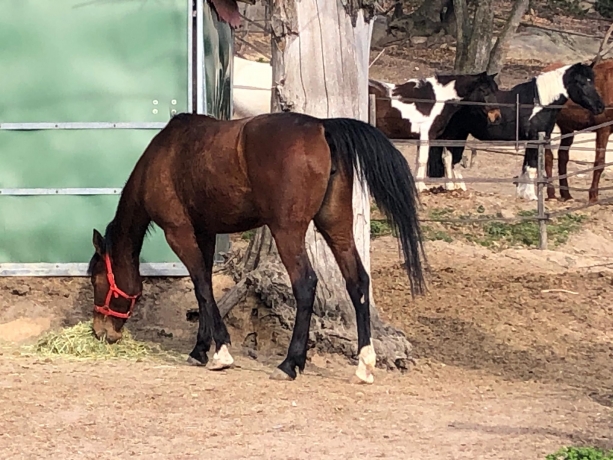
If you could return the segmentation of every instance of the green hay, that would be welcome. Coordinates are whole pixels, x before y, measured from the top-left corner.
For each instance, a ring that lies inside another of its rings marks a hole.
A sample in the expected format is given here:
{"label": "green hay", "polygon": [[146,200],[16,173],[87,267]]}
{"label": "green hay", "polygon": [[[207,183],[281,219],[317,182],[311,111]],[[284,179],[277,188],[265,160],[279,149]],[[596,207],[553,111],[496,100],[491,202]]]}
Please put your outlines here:
{"label": "green hay", "polygon": [[64,357],[86,359],[107,359],[111,358],[134,359],[144,359],[153,355],[170,357],[170,354],[162,350],[156,345],[135,341],[127,328],[123,329],[123,338],[114,344],[108,344],[104,339],[100,340],[95,337],[92,328],[92,321],[78,323],[72,327],[47,333],[29,350],[35,354],[47,357]]}

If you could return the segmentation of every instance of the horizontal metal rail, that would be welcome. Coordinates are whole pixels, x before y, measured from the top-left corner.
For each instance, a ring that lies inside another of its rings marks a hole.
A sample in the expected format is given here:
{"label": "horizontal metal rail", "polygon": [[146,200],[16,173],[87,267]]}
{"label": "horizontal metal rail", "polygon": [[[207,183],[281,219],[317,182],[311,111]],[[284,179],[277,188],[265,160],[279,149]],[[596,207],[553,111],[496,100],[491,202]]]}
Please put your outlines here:
{"label": "horizontal metal rail", "polygon": [[[12,276],[17,277],[21,276],[26,277],[38,276],[45,277],[51,276],[68,277],[87,276],[88,263],[2,263],[0,266],[0,277]],[[140,272],[142,276],[188,276],[189,274],[184,265],[180,263],[142,263],[140,266]]]}
{"label": "horizontal metal rail", "polygon": [[0,189],[0,195],[5,196],[33,196],[56,195],[73,195],[80,196],[103,195],[117,195],[121,193],[122,189],[121,187],[117,188],[4,188]]}
{"label": "horizontal metal rail", "polygon": [[22,123],[0,123],[0,130],[24,130],[28,131],[33,130],[74,130],[97,129],[163,129],[167,124],[167,122],[30,122]]}

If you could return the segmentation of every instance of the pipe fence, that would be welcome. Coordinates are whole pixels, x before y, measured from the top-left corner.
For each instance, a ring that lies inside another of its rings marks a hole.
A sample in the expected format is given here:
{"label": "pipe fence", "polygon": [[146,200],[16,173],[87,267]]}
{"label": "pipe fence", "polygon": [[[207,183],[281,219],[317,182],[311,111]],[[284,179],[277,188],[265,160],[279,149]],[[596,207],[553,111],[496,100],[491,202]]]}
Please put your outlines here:
{"label": "pipe fence", "polygon": [[[488,183],[535,184],[537,192],[536,214],[532,216],[519,216],[507,218],[500,216],[449,218],[422,218],[420,222],[430,222],[463,224],[497,222],[517,223],[527,221],[537,221],[539,229],[539,249],[547,249],[548,244],[547,223],[553,219],[595,206],[613,204],[613,197],[601,199],[594,203],[590,202],[561,210],[547,211],[545,204],[545,189],[555,181],[585,174],[613,166],[613,162],[607,162],[577,171],[550,177],[545,176],[545,152],[554,148],[570,151],[570,146],[563,145],[561,141],[582,134],[594,133],[599,129],[613,125],[613,120],[584,129],[546,139],[546,132],[538,132],[538,139],[520,139],[519,116],[516,116],[516,136],[514,140],[483,141],[479,140],[455,140],[435,139],[423,141],[419,139],[390,139],[396,146],[405,145],[436,147],[461,147],[472,151],[471,166],[477,150],[494,153],[516,156],[525,156],[518,149],[534,148],[538,150],[537,175],[536,179],[532,180],[517,176],[512,178],[461,178],[462,183]],[[403,99],[403,102],[441,103],[454,105],[515,107],[518,115],[521,108],[563,108],[563,105],[520,104],[518,99],[515,104],[501,103],[494,104],[469,101],[440,101],[424,99]],[[378,99],[386,99],[369,94],[369,122],[376,127],[376,104]],[[585,139],[573,142],[572,150],[596,152],[596,148],[579,147],[575,145],[592,141]],[[448,178],[426,178],[429,183],[447,184],[454,179]],[[558,189],[588,192],[593,189],[567,186],[562,186]],[[613,190],[613,186],[597,188],[600,191]],[[589,161],[569,160],[579,164],[589,164]],[[516,152],[499,149],[502,147],[514,148]],[[606,110],[613,110],[612,106],[607,106]],[[425,180],[415,178],[416,183]]]}

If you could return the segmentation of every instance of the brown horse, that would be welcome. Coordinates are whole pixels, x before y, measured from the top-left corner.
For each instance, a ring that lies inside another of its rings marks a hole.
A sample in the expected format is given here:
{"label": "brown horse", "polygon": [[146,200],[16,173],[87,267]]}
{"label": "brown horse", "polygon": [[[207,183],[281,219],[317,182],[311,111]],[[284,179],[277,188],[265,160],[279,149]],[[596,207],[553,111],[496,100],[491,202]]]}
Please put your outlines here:
{"label": "brown horse", "polygon": [[[604,102],[607,107],[604,112],[599,115],[595,115],[570,100],[565,105],[560,112],[556,121],[562,135],[567,135],[560,142],[560,146],[558,150],[558,171],[560,176],[567,174],[567,166],[569,159],[569,152],[574,139],[572,132],[591,128],[597,125],[613,121],[613,111],[610,107],[613,103],[613,60],[606,60],[594,65],[595,85]],[[608,140],[613,126],[605,126],[596,130],[596,151],[594,163],[594,168],[601,168],[593,170],[593,178],[589,193],[589,202],[594,203],[598,201],[598,187],[603,168]],[[572,199],[568,186],[568,179],[564,177],[559,180],[561,200],[566,201]],[[548,178],[552,178],[553,164],[553,152],[547,147],[545,161],[546,173]],[[550,183],[547,188],[548,199],[556,199],[554,186]],[[560,62],[545,67],[543,71],[553,70],[563,66]]]}
{"label": "brown horse", "polygon": [[[604,37],[597,53],[592,63],[595,77],[595,86],[602,98],[606,108],[601,114],[596,115],[578,105],[569,99],[558,115],[556,122],[562,134],[568,136],[560,140],[560,146],[558,150],[558,171],[560,176],[567,174],[567,164],[569,160],[569,151],[574,139],[573,132],[588,129],[601,124],[613,121],[613,109],[610,108],[613,103],[613,60],[601,60],[603,56],[613,49],[611,45],[604,49],[613,31],[613,25],[611,25]],[[598,187],[605,161],[606,150],[612,126],[605,126],[596,130],[596,150],[594,164],[593,179],[588,195],[590,204],[598,201]],[[568,178],[559,179],[561,201],[566,201],[572,199],[568,186]],[[547,147],[545,161],[546,174],[548,178],[552,178],[553,162],[553,153]],[[555,189],[552,183],[548,183],[547,191],[548,199],[555,199]],[[554,70],[563,66],[564,64],[557,62],[544,68],[543,72]]]}
{"label": "brown horse", "polygon": [[351,119],[320,119],[297,113],[277,113],[230,121],[220,121],[203,115],[177,114],[153,139],[137,163],[122,192],[114,219],[108,224],[104,238],[96,229],[93,238],[95,252],[89,264],[95,303],[93,325],[95,335],[113,343],[121,338],[121,329],[131,314],[142,288],[139,266],[139,256],[146,233],[152,222],[162,228],[168,243],[189,271],[199,308],[199,325],[196,344],[188,359],[191,364],[207,365],[209,347],[215,340],[215,351],[211,369],[222,369],[232,366],[233,359],[229,352],[230,338],[212,293],[212,269],[216,234],[241,232],[267,224],[275,240],[281,259],[289,274],[297,307],[294,329],[286,358],[270,377],[278,379],[295,379],[297,367],[302,373],[305,366],[309,331],[317,280],[306,251],[305,238],[307,228],[312,220],[331,248],[346,283],[346,287],[356,312],[359,359],[356,374],[361,381],[372,383],[376,357],[371,341],[370,323],[369,280],[355,245],[353,231],[352,190],[355,170],[365,180],[376,203],[387,215],[399,236],[413,293],[423,292],[424,284],[422,269],[423,247],[417,213],[417,193],[412,175],[404,157],[380,131],[366,123]]}

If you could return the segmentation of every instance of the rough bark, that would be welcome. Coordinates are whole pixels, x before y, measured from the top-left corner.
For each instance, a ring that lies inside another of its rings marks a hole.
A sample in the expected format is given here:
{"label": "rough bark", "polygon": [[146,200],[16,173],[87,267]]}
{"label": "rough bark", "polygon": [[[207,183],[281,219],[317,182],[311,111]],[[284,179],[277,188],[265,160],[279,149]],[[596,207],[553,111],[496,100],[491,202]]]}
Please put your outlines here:
{"label": "rough bark", "polygon": [[486,69],[489,74],[500,72],[503,66],[503,61],[508,49],[508,43],[520,24],[522,18],[529,6],[531,0],[516,0],[513,6],[509,19],[498,37],[489,57],[489,61]]}
{"label": "rough bark", "polygon": [[493,0],[480,0],[474,12],[474,16],[471,21],[466,0],[453,0],[456,20],[456,29],[457,45],[455,65],[455,71],[459,73],[475,73],[487,70],[489,74],[499,72],[502,67],[502,63],[507,50],[510,39],[515,32],[523,16],[529,5],[529,0],[515,0],[511,13],[494,45],[492,41],[494,26],[494,7]]}
{"label": "rough bark", "polygon": [[[372,24],[365,20],[364,10],[356,10],[356,5],[369,5],[369,1],[323,0],[272,0],[271,10],[273,82],[272,110],[301,112],[320,117],[351,117],[366,121],[368,117],[368,64]],[[281,263],[268,227],[257,231],[235,276],[240,283],[219,302],[222,313],[226,313],[234,302],[248,305],[251,316],[240,306],[232,311],[227,320],[243,329],[251,327],[249,346],[259,349],[275,349],[284,353],[291,334],[295,313],[295,302],[285,268]],[[311,326],[310,345],[322,351],[342,354],[355,359],[358,350],[355,312],[346,292],[345,284],[330,249],[311,224],[306,238],[308,253],[319,279]],[[381,322],[373,303],[371,307],[373,343],[378,356],[378,364],[395,368],[407,368],[411,349],[403,333]],[[353,198],[355,240],[366,270],[370,272],[370,200],[356,179]],[[242,301],[253,295],[257,297],[257,306]],[[272,346],[264,341],[276,342]],[[370,14],[367,6],[366,17]]]}
{"label": "rough bark", "polygon": [[461,15],[464,20],[463,28],[458,25],[458,29],[463,31],[463,40],[457,42],[457,52],[460,56],[456,58],[455,67],[455,71],[459,73],[476,73],[485,70],[489,61],[490,52],[492,48],[493,22],[493,4],[492,0],[480,0],[476,8],[472,23],[469,27],[467,24],[468,15],[465,0],[454,0],[456,17]]}

